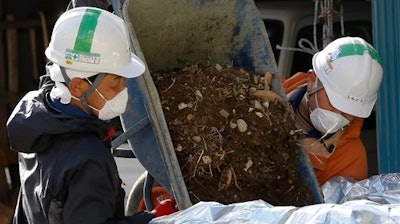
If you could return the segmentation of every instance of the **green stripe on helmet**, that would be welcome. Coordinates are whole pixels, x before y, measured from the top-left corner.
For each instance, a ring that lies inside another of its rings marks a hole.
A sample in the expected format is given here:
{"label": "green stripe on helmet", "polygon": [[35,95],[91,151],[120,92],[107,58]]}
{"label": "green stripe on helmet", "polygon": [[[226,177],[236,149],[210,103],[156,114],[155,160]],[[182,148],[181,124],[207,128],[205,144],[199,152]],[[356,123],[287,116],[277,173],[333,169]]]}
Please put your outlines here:
{"label": "green stripe on helmet", "polygon": [[92,9],[87,9],[84,14],[82,19],[80,25],[75,41],[74,50],[82,52],[88,52],[88,54],[91,50],[92,42],[94,34],[98,21],[99,15],[100,17],[101,12],[100,10]]}
{"label": "green stripe on helmet", "polygon": [[382,61],[377,51],[369,45],[367,46],[359,44],[343,44],[337,54],[331,54],[330,62],[331,60],[331,62],[343,57],[355,55],[363,55],[367,52],[371,57],[371,58],[375,60],[381,65],[382,65]]}

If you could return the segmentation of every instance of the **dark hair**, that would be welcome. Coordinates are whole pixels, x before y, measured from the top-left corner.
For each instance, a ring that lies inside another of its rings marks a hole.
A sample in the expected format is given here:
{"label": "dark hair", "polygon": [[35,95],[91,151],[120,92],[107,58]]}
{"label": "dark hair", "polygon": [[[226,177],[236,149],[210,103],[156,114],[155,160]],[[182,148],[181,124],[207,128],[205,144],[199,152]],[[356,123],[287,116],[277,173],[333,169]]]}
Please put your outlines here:
{"label": "dark hair", "polygon": [[97,78],[98,74],[91,76],[87,78],[91,83],[94,83],[96,78]]}

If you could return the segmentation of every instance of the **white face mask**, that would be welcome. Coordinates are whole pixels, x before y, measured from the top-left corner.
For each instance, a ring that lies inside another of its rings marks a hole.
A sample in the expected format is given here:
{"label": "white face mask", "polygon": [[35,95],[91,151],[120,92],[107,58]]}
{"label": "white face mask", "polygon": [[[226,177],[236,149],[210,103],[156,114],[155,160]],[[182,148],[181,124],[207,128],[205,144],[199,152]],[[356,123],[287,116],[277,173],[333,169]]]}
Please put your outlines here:
{"label": "white face mask", "polygon": [[102,108],[100,110],[93,107],[89,105],[89,107],[97,111],[98,111],[98,118],[102,120],[110,120],[120,115],[125,112],[128,100],[128,93],[127,88],[125,88],[120,92],[116,95],[116,96],[109,100],[106,100],[105,98],[97,89],[95,90],[106,102]]}
{"label": "white face mask", "polygon": [[[337,132],[337,131],[350,123],[350,121],[340,114],[325,109],[319,108],[319,107],[317,99],[316,100],[317,108],[310,113],[310,118],[313,125],[317,130],[324,134],[328,134]],[[317,95],[317,93],[314,94]]]}

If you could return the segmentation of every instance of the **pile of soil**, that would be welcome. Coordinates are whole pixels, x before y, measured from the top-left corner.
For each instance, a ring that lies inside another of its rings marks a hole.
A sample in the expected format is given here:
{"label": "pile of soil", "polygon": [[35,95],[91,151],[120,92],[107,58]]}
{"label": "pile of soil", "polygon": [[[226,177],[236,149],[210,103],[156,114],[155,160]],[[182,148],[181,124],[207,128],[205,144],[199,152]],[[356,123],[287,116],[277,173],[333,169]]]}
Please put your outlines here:
{"label": "pile of soil", "polygon": [[264,75],[231,66],[223,65],[204,66],[200,65],[193,65],[173,71],[151,73],[159,94],[163,110],[181,169],[192,203],[200,201],[216,201],[225,204],[261,199],[273,205],[287,205],[302,206],[312,204],[313,200],[309,188],[305,186],[296,168],[296,156],[301,149],[298,145],[302,135],[296,128],[293,114],[283,102],[279,100],[263,103],[250,94],[249,88],[264,89]]}

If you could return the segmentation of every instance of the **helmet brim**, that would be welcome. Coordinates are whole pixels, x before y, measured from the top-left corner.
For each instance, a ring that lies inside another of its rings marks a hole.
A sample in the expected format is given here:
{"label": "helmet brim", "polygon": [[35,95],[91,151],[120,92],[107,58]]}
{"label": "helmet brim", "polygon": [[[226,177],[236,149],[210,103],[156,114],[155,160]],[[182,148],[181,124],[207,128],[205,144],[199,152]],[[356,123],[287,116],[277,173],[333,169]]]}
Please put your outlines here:
{"label": "helmet brim", "polygon": [[344,99],[342,95],[336,93],[325,88],[325,90],[328,96],[329,100],[332,105],[332,106],[341,111],[354,116],[358,117],[365,118],[369,117],[371,113],[377,98],[371,99],[369,100],[372,102],[367,102],[363,104],[354,104],[352,100],[346,99]]}
{"label": "helmet brim", "polygon": [[[57,63],[52,63],[47,65],[46,66],[46,67],[49,73],[51,80],[55,81],[56,82],[65,82],[64,77],[63,77],[61,72],[60,67]],[[77,77],[82,79],[87,78],[88,78],[97,74],[98,74],[98,72],[94,72],[88,71],[77,70],[66,68],[65,67],[65,71],[67,75],[70,79],[76,78]]]}
{"label": "helmet brim", "polygon": [[141,59],[135,55],[136,54],[131,53],[131,62],[127,65],[112,72],[115,73],[117,75],[127,78],[134,78],[139,76],[143,74],[144,73],[146,68],[145,65]]}

